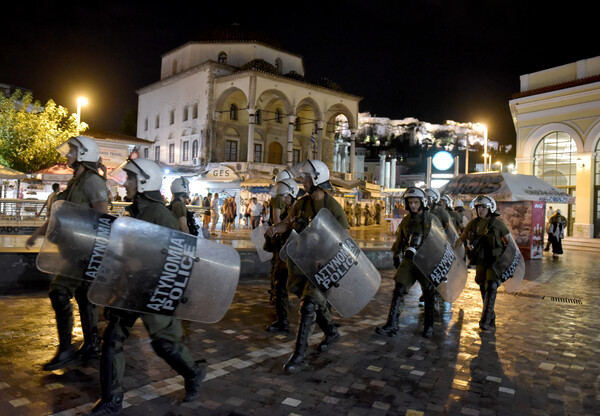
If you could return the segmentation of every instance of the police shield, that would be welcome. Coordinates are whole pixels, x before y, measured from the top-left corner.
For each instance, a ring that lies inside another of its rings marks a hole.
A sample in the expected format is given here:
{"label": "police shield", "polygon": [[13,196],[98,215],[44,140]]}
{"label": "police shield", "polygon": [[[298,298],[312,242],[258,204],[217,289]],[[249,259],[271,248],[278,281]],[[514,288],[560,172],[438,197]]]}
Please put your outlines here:
{"label": "police shield", "polygon": [[[446,228],[444,229],[446,238],[454,248],[454,243],[455,243],[459,236],[458,232],[453,224],[450,222]],[[462,259],[464,259],[465,256],[465,252],[464,245],[461,244],[455,251],[458,257]]]}
{"label": "police shield", "polygon": [[85,280],[93,280],[96,276],[98,270],[106,251],[112,225],[117,217],[105,214],[85,206],[77,205],[70,202],[60,200],[53,204],[46,234],[36,261],[37,268],[43,272]]}
{"label": "police shield", "polygon": [[338,312],[343,317],[350,317],[361,311],[369,302],[376,293],[381,283],[380,274],[343,227],[338,222],[328,209],[321,209],[311,222],[297,237],[286,244],[287,254],[315,286],[325,294],[329,302]]}
{"label": "police shield", "polygon": [[516,290],[523,280],[525,272],[525,266],[524,259],[513,237],[509,233],[508,243],[502,254],[500,256],[492,266],[494,271],[503,283],[505,290],[510,293]]}
{"label": "police shield", "polygon": [[437,225],[432,224],[430,231],[415,255],[413,259],[415,265],[428,279],[447,302],[453,302],[460,295],[466,284],[468,273],[467,267],[462,257],[457,254],[450,243]]}
{"label": "police shield", "polygon": [[279,256],[280,260],[285,261],[287,261],[288,256],[287,249],[287,244],[297,238],[298,234],[294,229],[292,229],[290,235],[289,235],[285,245],[280,249]]}
{"label": "police shield", "polygon": [[89,300],[100,305],[137,312],[172,316],[187,320],[212,323],[221,319],[229,308],[237,286],[240,270],[240,257],[236,250],[231,247],[175,230],[128,217],[121,217],[113,223],[110,239],[104,260],[88,293]]}
{"label": "police shield", "polygon": [[251,241],[255,245],[259,259],[263,262],[269,261],[272,257],[273,253],[265,251],[263,247],[265,242],[265,233],[269,226],[265,223],[260,226],[255,228],[249,233]]}

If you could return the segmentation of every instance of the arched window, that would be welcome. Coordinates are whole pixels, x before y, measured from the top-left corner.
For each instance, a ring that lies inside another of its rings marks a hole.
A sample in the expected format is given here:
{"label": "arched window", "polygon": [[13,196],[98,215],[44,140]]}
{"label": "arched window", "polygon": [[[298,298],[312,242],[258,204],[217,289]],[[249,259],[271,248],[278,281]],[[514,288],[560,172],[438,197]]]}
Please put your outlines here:
{"label": "arched window", "polygon": [[188,119],[189,106],[185,105],[183,111],[183,116],[182,120],[185,121],[189,120]]}
{"label": "arched window", "polygon": [[194,103],[193,107],[192,116],[193,119],[197,119],[198,117],[198,103]]}
{"label": "arched window", "polygon": [[172,64],[172,73],[173,75],[177,74],[178,67],[177,60],[174,60]]}
{"label": "arched window", "polygon": [[227,62],[227,54],[224,52],[220,52],[218,55],[218,63],[222,64],[226,64]]}
{"label": "arched window", "polygon": [[235,104],[231,104],[230,109],[230,120],[237,120],[238,118],[238,109],[236,105]]}
{"label": "arched window", "polygon": [[169,124],[172,125],[174,124],[175,118],[175,110],[171,109],[169,113]]}
{"label": "arched window", "polygon": [[277,70],[277,71],[280,75],[282,72],[282,62],[280,58],[277,58],[275,62],[275,66]]}
{"label": "arched window", "polygon": [[192,143],[192,158],[198,158],[198,140],[194,140]]}
{"label": "arched window", "polygon": [[281,111],[278,107],[275,111],[275,120],[277,123],[281,123],[282,121],[282,116]]}
{"label": "arched window", "polygon": [[159,128],[160,126],[160,117],[158,114],[155,119],[155,128]]}
{"label": "arched window", "polygon": [[554,132],[545,136],[537,146],[534,155],[534,175],[542,179],[552,185],[559,187],[574,187],[576,184],[576,153],[577,151],[575,142],[567,133],[561,132]]}
{"label": "arched window", "polygon": [[148,119],[147,116],[144,120],[144,131],[148,131]]}

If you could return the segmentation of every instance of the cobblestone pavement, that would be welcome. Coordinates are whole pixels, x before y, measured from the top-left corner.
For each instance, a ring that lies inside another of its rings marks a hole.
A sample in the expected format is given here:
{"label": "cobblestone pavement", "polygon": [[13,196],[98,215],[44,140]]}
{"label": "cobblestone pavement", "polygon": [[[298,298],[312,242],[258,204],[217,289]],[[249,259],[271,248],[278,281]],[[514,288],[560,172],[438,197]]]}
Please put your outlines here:
{"label": "cobblestone pavement", "polygon": [[[544,259],[527,262],[526,280],[515,294],[500,292],[496,303],[497,333],[481,333],[477,326],[481,310],[481,298],[471,272],[467,287],[453,304],[444,303],[442,319],[436,323],[434,338],[422,339],[422,308],[419,304],[420,289],[416,285],[409,293],[405,310],[401,317],[401,333],[394,339],[376,335],[373,328],[385,322],[393,286],[392,271],[382,271],[382,285],[376,296],[360,314],[348,319],[335,318],[343,337],[329,352],[318,354],[314,348],[322,335],[318,329],[312,337],[307,370],[295,375],[285,375],[281,369],[292,350],[297,320],[298,299],[292,299],[292,333],[273,336],[264,330],[273,317],[273,309],[268,300],[268,281],[261,279],[242,279],[230,310],[217,324],[186,323],[186,341],[196,358],[206,358],[209,370],[200,397],[196,402],[182,403],[183,379],[154,354],[144,328],[139,320],[126,344],[125,415],[470,415],[598,415],[600,407],[600,280],[600,259],[597,254],[569,251],[557,261],[546,253]],[[99,395],[99,376],[96,362],[53,372],[42,372],[41,365],[52,357],[56,348],[55,325],[49,301],[45,292],[0,298],[0,414],[5,415],[77,415],[87,412]],[[76,339],[81,340],[81,331],[78,325]]]}

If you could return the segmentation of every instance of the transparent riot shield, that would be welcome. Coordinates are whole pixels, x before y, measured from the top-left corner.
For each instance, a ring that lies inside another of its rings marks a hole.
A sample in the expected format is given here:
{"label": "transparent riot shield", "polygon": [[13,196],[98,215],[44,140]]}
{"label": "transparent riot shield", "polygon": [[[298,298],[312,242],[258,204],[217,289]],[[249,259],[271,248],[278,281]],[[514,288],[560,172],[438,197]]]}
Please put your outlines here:
{"label": "transparent riot shield", "polygon": [[100,305],[137,312],[172,316],[187,320],[212,323],[221,319],[229,308],[237,286],[240,270],[240,257],[236,250],[231,247],[175,230],[128,217],[122,217],[114,221],[104,260],[88,293],[89,300]]}
{"label": "transparent riot shield", "polygon": [[453,302],[462,292],[466,284],[468,273],[467,267],[462,257],[457,254],[443,232],[437,225],[433,224],[432,225],[429,233],[417,251],[413,259],[415,265],[434,285],[443,298],[448,302]]}
{"label": "transparent riot shield", "polygon": [[495,272],[500,278],[506,291],[510,293],[516,290],[523,280],[525,272],[525,266],[524,259],[513,237],[509,233],[508,244],[501,255],[492,266]]}
{"label": "transparent riot shield", "polygon": [[94,280],[105,254],[111,231],[111,226],[117,217],[99,212],[91,208],[60,200],[53,203],[46,234],[36,261],[37,268],[43,272],[85,280]]}
{"label": "transparent riot shield", "polygon": [[295,239],[289,240],[286,246],[287,254],[315,286],[325,294],[329,302],[338,312],[343,317],[350,317],[361,311],[369,302],[376,293],[381,283],[380,274],[343,227],[338,222],[328,209],[321,209],[311,222]]}
{"label": "transparent riot shield", "polygon": [[249,233],[251,241],[255,246],[259,259],[263,262],[269,261],[273,257],[273,253],[265,251],[263,247],[265,242],[265,231],[269,228],[268,224],[262,224],[262,225],[254,229]]}
{"label": "transparent riot shield", "polygon": [[[454,247],[454,245],[459,236],[458,232],[451,221],[445,229],[444,228],[445,235],[449,243]],[[459,258],[464,259],[465,257],[465,252],[464,245],[461,244],[455,251]]]}
{"label": "transparent riot shield", "polygon": [[279,256],[280,260],[285,261],[287,261],[288,256],[287,249],[287,244],[291,243],[294,240],[298,237],[298,233],[293,229],[292,228],[290,235],[289,235],[285,245],[280,249]]}

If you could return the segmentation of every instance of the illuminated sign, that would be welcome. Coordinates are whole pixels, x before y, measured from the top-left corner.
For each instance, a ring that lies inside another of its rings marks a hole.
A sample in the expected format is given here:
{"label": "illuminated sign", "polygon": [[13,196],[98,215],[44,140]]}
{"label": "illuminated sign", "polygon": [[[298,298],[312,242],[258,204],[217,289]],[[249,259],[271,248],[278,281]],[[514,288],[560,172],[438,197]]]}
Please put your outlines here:
{"label": "illuminated sign", "polygon": [[442,171],[450,169],[454,163],[454,159],[450,153],[445,151],[440,151],[433,156],[432,161],[433,166],[437,169]]}

